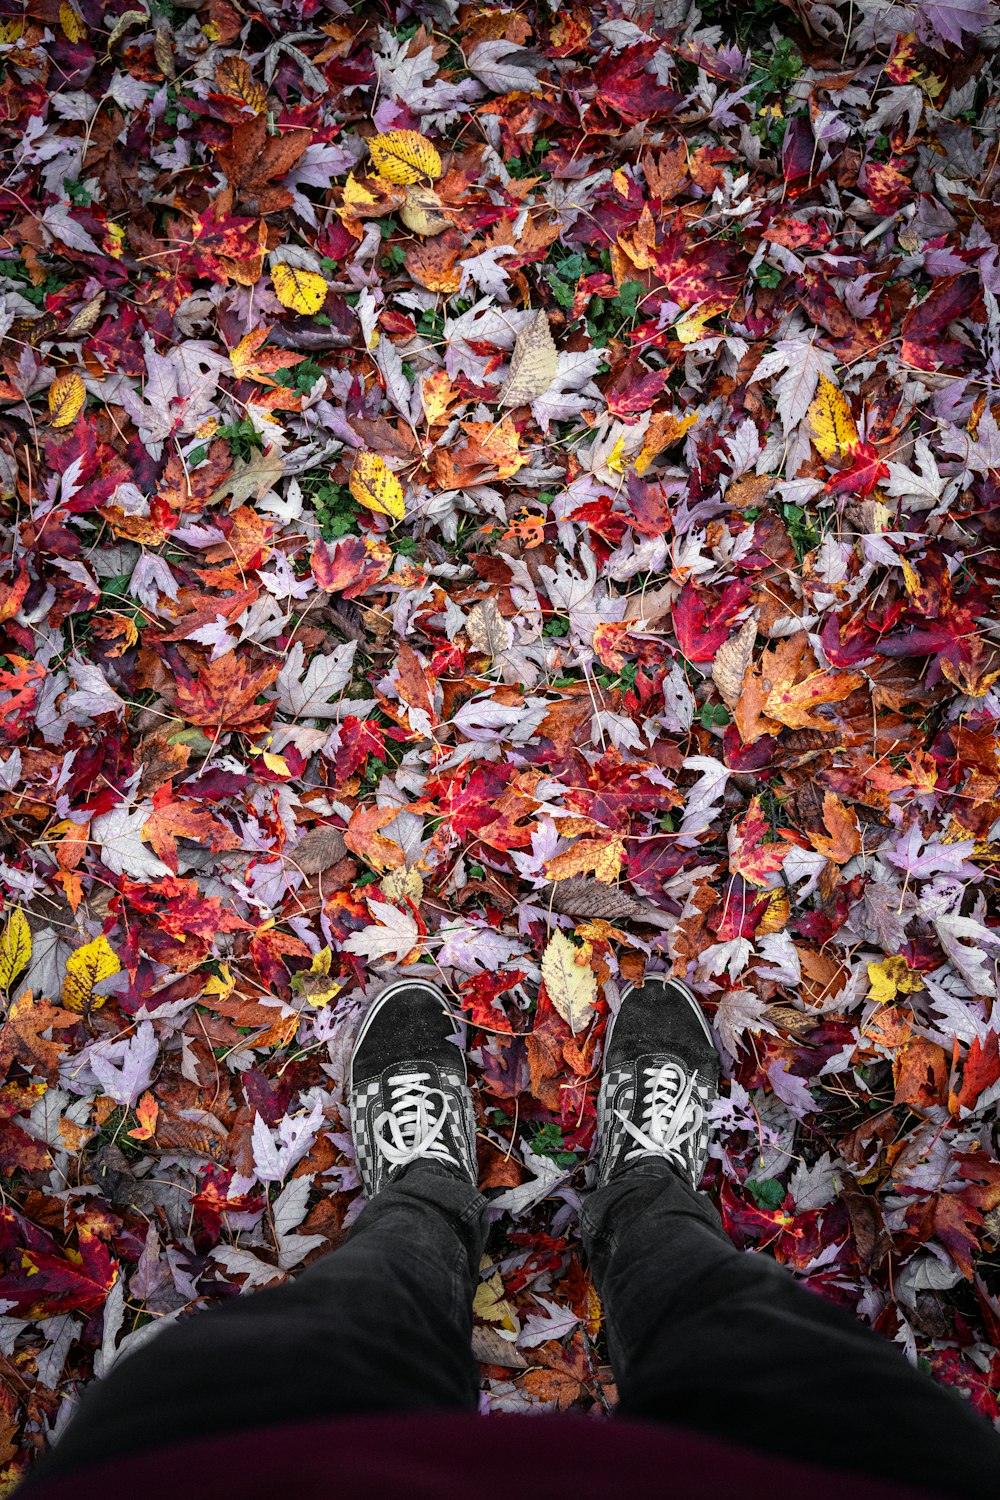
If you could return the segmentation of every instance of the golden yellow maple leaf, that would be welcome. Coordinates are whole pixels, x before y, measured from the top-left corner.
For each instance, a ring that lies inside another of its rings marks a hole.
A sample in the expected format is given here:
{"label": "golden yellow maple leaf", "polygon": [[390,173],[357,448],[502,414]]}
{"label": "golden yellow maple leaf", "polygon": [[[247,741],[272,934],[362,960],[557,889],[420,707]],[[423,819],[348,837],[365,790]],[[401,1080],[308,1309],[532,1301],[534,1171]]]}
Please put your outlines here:
{"label": "golden yellow maple leaf", "polygon": [[52,425],[58,428],[70,425],[82,409],[86,396],[86,388],[80,376],[74,372],[67,372],[57,378],[49,388],[48,403]]}
{"label": "golden yellow maple leaf", "polygon": [[8,990],[16,977],[27,965],[31,957],[32,943],[29,925],[22,910],[18,907],[11,914],[0,935],[0,989]]}
{"label": "golden yellow maple leaf", "polygon": [[506,1297],[505,1289],[499,1272],[494,1271],[489,1278],[479,1283],[476,1290],[473,1303],[473,1311],[475,1316],[485,1321],[495,1323],[513,1333],[517,1333],[517,1324],[514,1318],[512,1306]]}
{"label": "golden yellow maple leaf", "polygon": [[328,287],[325,278],[319,274],[281,262],[271,269],[271,278],[276,295],[283,306],[299,314],[313,314],[319,311],[327,297]]}
{"label": "golden yellow maple leaf", "polygon": [[925,988],[921,974],[910,969],[902,954],[885,957],[881,962],[867,964],[870,988],[868,998],[879,1004],[891,1003],[899,993],[913,993]]}
{"label": "golden yellow maple leaf", "polygon": [[397,130],[376,135],[368,141],[370,154],[378,174],[395,185],[407,186],[416,183],[422,178],[436,179],[441,175],[442,167],[441,157],[431,141],[417,131]]}
{"label": "golden yellow maple leaf", "polygon": [[219,975],[210,974],[206,981],[203,994],[210,996],[217,996],[223,1000],[227,1000],[235,988],[235,980],[227,964],[219,964]]}
{"label": "golden yellow maple leaf", "polygon": [[68,958],[62,992],[63,1005],[70,1010],[80,1012],[86,1009],[96,1010],[105,1003],[107,997],[93,993],[97,984],[120,971],[122,965],[105,937],[102,935],[73,952]]}
{"label": "golden yellow maple leaf", "polygon": [[356,456],[349,482],[350,493],[358,503],[373,511],[401,520],[405,515],[405,502],[401,483],[379,455],[368,451],[360,451]]}
{"label": "golden yellow maple leaf", "polygon": [[849,456],[858,444],[859,434],[846,399],[834,384],[820,375],[818,392],[807,410],[807,418],[812,429],[814,446],[824,459],[841,459]]}

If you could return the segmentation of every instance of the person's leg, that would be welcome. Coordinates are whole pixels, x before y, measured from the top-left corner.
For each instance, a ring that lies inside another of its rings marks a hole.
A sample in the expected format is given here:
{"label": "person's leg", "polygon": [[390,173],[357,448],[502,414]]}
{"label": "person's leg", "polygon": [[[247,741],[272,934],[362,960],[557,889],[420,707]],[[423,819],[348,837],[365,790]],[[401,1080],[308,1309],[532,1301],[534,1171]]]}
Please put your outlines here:
{"label": "person's leg", "polygon": [[37,1471],[43,1477],[131,1451],[168,1445],[217,1432],[317,1417],[380,1411],[476,1409],[478,1372],[471,1353],[472,1297],[486,1230],[485,1200],[476,1189],[473,1121],[461,1054],[446,1037],[452,1026],[442,1020],[440,993],[425,985],[409,985],[376,1001],[356,1052],[350,1102],[359,1162],[370,1198],[344,1245],[281,1288],[260,1291],[174,1324],[88,1389],[77,1413]]}
{"label": "person's leg", "polygon": [[[981,1499],[1000,1477],[1000,1437],[965,1402],[907,1365],[901,1351],[843,1311],[796,1284],[789,1272],[764,1255],[738,1252],[725,1234],[712,1203],[694,1188],[704,1164],[704,1113],[676,1077],[653,1101],[651,1057],[659,1052],[711,1094],[711,1060],[694,1023],[680,1008],[697,1004],[681,987],[662,986],[654,1001],[649,983],[636,996],[634,1016],[623,1007],[608,1046],[599,1130],[601,1149],[599,1184],[584,1206],[584,1244],[605,1309],[609,1348],[623,1416],[652,1419],[711,1434],[721,1440],[817,1464],[911,1483],[918,1488]],[[629,1049],[641,1062],[627,1082]],[[656,1044],[665,1017],[671,1045]]]}

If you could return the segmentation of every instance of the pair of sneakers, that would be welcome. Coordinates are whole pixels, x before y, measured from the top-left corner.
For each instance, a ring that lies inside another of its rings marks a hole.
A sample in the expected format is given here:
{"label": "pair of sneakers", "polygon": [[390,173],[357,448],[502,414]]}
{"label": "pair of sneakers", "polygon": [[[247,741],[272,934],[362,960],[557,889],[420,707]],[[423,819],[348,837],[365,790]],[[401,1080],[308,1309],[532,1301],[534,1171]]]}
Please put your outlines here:
{"label": "pair of sneakers", "polygon": [[[394,982],[381,992],[363,1021],[353,1052],[349,1096],[351,1122],[359,1171],[369,1198],[379,1191],[396,1171],[417,1160],[445,1164],[477,1182],[475,1119],[463,1051],[454,1040],[456,1027],[443,992],[433,983],[409,978]],[[624,989],[619,1009],[609,1026],[605,1042],[596,1131],[597,1187],[603,1186],[641,1160],[665,1160],[696,1187],[705,1167],[709,1137],[708,1109],[718,1094],[719,1060],[711,1033],[693,993],[679,981],[653,976]]]}

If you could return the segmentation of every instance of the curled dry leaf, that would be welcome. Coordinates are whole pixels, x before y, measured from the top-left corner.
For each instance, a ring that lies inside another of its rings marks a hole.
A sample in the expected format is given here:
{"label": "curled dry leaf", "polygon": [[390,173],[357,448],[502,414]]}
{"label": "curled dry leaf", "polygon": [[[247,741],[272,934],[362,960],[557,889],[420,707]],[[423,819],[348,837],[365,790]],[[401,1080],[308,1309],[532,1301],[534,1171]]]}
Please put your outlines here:
{"label": "curled dry leaf", "polygon": [[734,709],[741,695],[744,679],[751,662],[757,633],[756,617],[750,617],[739,631],[720,647],[712,667],[712,678],[728,708]]}

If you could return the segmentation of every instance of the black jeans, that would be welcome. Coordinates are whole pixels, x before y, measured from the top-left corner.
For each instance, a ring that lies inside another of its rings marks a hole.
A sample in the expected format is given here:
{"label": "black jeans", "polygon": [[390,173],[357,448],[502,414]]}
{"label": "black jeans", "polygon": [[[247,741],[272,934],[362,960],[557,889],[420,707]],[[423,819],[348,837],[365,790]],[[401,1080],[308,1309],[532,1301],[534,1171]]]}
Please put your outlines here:
{"label": "black jeans", "polygon": [[[650,1163],[589,1196],[583,1215],[584,1242],[606,1315],[609,1349],[624,1416],[657,1420],[830,1469],[853,1471],[975,1500],[993,1493],[1000,1473],[1000,1436],[958,1397],[908,1366],[900,1351],[843,1312],[800,1287],[784,1269],[762,1255],[738,1253],[724,1234],[713,1206],[662,1163]],[[76,1416],[38,1469],[39,1478],[109,1458],[219,1433],[328,1416],[395,1411],[475,1409],[479,1382],[471,1353],[472,1299],[486,1231],[485,1199],[450,1169],[417,1163],[407,1168],[363,1210],[345,1244],[281,1288],[257,1292],[171,1326],[86,1391]]]}

